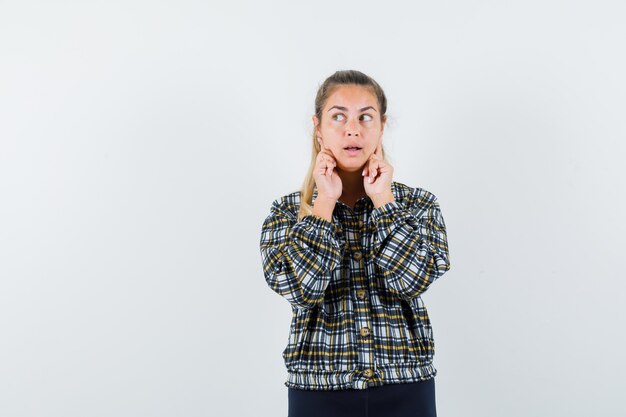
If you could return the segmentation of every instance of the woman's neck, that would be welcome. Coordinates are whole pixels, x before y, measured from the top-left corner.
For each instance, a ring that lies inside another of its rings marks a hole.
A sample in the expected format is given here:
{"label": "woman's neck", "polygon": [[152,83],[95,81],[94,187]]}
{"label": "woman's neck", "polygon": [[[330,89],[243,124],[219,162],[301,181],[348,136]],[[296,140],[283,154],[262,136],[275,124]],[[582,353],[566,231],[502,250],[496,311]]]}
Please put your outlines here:
{"label": "woman's neck", "polygon": [[343,188],[342,194],[340,198],[342,201],[349,200],[357,200],[361,197],[366,195],[365,189],[363,184],[364,178],[361,174],[362,171],[348,172],[337,170],[337,172],[341,179]]}

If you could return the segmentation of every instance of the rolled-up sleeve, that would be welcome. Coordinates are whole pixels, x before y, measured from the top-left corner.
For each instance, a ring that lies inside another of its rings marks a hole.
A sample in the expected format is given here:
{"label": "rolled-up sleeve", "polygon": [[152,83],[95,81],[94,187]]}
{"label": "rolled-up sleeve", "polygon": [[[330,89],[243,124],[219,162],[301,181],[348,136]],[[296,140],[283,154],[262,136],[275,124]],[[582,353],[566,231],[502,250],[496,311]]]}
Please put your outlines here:
{"label": "rolled-up sleeve", "polygon": [[433,282],[450,269],[450,263],[446,227],[437,199],[432,193],[424,206],[424,199],[414,198],[406,205],[396,200],[374,209],[371,216],[375,227],[372,247],[375,264],[382,270],[383,283],[390,292],[403,299],[409,300],[425,292]]}
{"label": "rolled-up sleeve", "polygon": [[300,308],[310,308],[321,302],[331,278],[332,272],[335,268],[341,267],[343,250],[346,244],[338,239],[337,227],[331,222],[323,218],[312,215],[304,216],[299,222],[296,215],[285,208],[284,203],[279,199],[273,202],[270,213],[263,222],[260,241],[260,249],[264,275],[267,283],[272,290],[287,299],[291,305]]}

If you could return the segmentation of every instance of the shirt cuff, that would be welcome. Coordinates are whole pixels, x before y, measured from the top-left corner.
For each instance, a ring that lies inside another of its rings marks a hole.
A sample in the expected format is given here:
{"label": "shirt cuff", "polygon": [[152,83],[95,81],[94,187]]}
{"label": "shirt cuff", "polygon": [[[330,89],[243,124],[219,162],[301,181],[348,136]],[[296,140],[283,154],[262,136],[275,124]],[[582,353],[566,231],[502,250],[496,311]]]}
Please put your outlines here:
{"label": "shirt cuff", "polygon": [[379,207],[372,210],[371,215],[371,219],[375,228],[375,234],[377,237],[377,242],[380,244],[397,228],[402,226],[412,219],[412,214],[406,207],[396,200],[394,200]]}
{"label": "shirt cuff", "polygon": [[325,267],[330,270],[341,264],[342,254],[345,248],[345,242],[338,232],[338,227],[332,222],[321,217],[313,215],[306,215],[292,228],[291,232],[300,246],[312,249],[320,256],[320,262],[324,263]]}
{"label": "shirt cuff", "polygon": [[321,234],[329,234],[334,237],[338,235],[339,230],[336,225],[332,222],[324,218],[314,215],[307,215],[303,216],[301,220],[305,223],[305,228],[309,231],[317,231]]}

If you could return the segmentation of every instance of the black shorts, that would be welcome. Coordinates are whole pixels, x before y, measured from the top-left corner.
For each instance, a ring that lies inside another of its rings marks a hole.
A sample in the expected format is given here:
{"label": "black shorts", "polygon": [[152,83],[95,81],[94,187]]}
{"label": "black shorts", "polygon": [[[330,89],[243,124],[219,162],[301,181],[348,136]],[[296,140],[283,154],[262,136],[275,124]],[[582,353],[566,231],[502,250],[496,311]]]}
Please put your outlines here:
{"label": "black shorts", "polygon": [[391,384],[369,387],[365,389],[319,390],[311,390],[297,389],[288,387],[288,417],[413,417],[436,417],[435,384],[434,377],[426,380],[415,382]]}

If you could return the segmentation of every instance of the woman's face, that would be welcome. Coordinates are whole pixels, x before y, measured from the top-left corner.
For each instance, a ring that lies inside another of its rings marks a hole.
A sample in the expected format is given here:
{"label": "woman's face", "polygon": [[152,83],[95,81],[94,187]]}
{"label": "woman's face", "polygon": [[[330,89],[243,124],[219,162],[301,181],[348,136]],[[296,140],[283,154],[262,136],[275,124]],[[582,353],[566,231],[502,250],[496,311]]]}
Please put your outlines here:
{"label": "woman's face", "polygon": [[[357,85],[345,85],[336,88],[327,101],[324,107],[321,123],[314,114],[313,119],[317,136],[321,138],[323,144],[336,159],[338,169],[350,172],[361,170],[382,140],[384,125],[381,121],[377,99],[369,88]],[[354,146],[361,149],[345,149],[350,146]]]}

